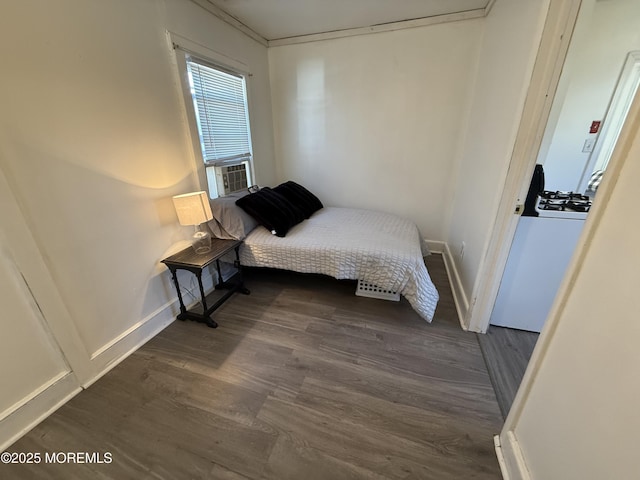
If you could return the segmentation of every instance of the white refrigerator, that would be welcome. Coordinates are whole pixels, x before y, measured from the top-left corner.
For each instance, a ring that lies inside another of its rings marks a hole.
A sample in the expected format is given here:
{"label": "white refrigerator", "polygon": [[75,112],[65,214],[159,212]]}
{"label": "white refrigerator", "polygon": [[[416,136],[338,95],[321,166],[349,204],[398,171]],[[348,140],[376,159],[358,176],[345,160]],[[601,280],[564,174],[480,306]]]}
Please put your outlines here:
{"label": "white refrigerator", "polygon": [[539,217],[521,217],[518,224],[495,304],[491,315],[490,324],[500,326],[536,332],[540,332],[547,317],[570,260],[576,248],[587,214],[576,212],[548,211],[541,210]]}

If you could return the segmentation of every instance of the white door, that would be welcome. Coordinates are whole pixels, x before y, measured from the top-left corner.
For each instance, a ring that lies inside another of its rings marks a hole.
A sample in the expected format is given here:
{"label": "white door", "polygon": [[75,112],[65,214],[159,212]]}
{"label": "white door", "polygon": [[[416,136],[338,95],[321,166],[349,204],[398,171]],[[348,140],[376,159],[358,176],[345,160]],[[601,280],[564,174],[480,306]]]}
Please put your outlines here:
{"label": "white door", "polygon": [[0,237],[0,303],[2,307],[0,326],[0,376],[3,385],[0,391],[0,426],[9,417],[34,398],[59,382],[67,383],[77,388],[78,384],[58,345],[54,339],[29,289],[5,242]]}
{"label": "white door", "polygon": [[[87,357],[61,320],[64,307],[57,296],[57,292],[1,169],[0,170],[0,413],[0,452],[80,389],[77,373],[81,376],[87,375]],[[64,333],[56,339],[52,325]]]}

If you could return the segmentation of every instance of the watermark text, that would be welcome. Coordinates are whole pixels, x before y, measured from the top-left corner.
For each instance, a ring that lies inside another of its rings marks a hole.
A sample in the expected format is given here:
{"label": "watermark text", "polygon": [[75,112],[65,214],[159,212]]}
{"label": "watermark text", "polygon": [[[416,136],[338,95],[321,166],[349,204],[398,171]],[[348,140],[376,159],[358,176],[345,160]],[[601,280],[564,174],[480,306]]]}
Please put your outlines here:
{"label": "watermark text", "polygon": [[114,460],[111,452],[61,452],[47,452],[43,453],[37,452],[3,452],[0,456],[0,462],[4,464],[39,464],[43,463],[48,464],[110,464]]}

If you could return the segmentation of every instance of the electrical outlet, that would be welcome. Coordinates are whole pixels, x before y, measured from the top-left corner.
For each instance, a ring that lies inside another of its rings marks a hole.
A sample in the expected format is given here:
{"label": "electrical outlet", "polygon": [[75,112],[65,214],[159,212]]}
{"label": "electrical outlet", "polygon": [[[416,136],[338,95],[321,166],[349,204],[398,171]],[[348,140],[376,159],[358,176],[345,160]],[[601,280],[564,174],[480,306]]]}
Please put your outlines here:
{"label": "electrical outlet", "polygon": [[593,151],[595,143],[595,138],[589,138],[585,140],[582,151],[584,153],[589,153]]}
{"label": "electrical outlet", "polygon": [[466,245],[464,241],[462,241],[460,247],[459,252],[459,256],[461,260],[464,258],[465,248]]}

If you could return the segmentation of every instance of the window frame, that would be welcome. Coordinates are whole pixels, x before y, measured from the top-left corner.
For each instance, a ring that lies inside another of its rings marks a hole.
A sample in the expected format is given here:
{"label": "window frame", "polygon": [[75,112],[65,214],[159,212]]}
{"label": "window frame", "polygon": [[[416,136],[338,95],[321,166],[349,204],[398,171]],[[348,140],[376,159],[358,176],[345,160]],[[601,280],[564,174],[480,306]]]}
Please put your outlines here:
{"label": "window frame", "polygon": [[[175,54],[176,64],[180,86],[182,91],[186,117],[192,148],[193,159],[199,188],[208,192],[210,198],[215,198],[219,196],[215,180],[214,168],[217,166],[230,165],[246,162],[249,169],[248,174],[253,183],[258,183],[255,176],[251,111],[252,107],[250,81],[252,76],[247,65],[216,52],[171,32],[167,32],[169,42]],[[233,161],[234,160],[213,161],[205,162],[202,149],[197,116],[192,95],[187,64],[188,59],[214,69],[244,78],[248,137],[250,154],[248,159]]]}

